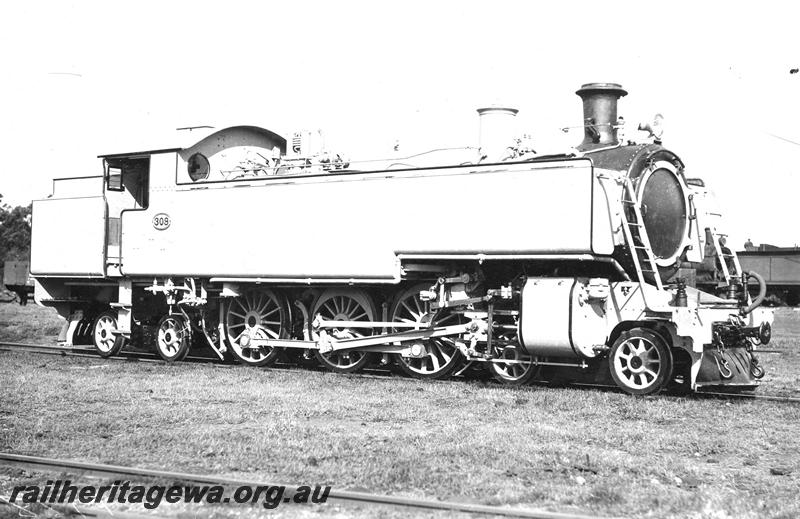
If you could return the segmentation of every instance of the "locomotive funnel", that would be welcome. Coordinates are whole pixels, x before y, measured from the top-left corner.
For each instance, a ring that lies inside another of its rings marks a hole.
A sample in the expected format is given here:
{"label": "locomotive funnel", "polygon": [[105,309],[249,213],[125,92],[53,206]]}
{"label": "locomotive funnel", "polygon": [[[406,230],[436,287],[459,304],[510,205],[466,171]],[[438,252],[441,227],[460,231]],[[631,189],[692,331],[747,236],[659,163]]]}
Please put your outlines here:
{"label": "locomotive funnel", "polygon": [[582,151],[600,147],[618,144],[617,131],[617,103],[619,98],[628,94],[618,83],[591,83],[583,85],[576,93],[583,100],[584,134],[584,139],[577,149]]}

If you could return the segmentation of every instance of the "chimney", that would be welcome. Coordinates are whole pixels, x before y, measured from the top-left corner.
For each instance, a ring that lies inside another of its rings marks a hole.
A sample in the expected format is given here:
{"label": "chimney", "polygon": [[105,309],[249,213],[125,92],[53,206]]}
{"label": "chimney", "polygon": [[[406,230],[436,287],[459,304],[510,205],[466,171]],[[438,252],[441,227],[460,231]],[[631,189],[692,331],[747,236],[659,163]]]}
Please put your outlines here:
{"label": "chimney", "polygon": [[504,107],[477,108],[480,119],[479,141],[480,155],[485,157],[484,162],[499,162],[509,155],[507,149],[515,144],[516,130],[515,126],[517,109]]}
{"label": "chimney", "polygon": [[590,83],[583,85],[576,93],[583,100],[584,134],[584,140],[577,148],[582,151],[618,144],[616,124],[617,124],[617,105],[618,99],[628,94],[618,83]]}

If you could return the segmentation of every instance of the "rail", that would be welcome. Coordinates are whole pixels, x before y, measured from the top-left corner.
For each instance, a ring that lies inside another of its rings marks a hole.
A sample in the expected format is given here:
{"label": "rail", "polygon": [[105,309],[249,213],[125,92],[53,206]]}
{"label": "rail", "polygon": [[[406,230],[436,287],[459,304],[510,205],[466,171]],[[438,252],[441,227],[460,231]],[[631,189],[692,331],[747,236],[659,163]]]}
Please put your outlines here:
{"label": "rail", "polygon": [[[298,486],[280,483],[241,479],[121,466],[40,457],[8,453],[0,453],[0,464],[20,467],[29,470],[56,472],[74,471],[86,476],[104,478],[104,477],[163,480],[184,483],[219,485],[225,487],[256,486],[282,486],[286,488],[287,497],[292,497],[292,489]],[[329,500],[381,505],[388,505],[433,510],[513,517],[541,519],[588,519],[596,516],[484,505],[446,501],[439,501],[352,491],[332,489],[328,496]]]}

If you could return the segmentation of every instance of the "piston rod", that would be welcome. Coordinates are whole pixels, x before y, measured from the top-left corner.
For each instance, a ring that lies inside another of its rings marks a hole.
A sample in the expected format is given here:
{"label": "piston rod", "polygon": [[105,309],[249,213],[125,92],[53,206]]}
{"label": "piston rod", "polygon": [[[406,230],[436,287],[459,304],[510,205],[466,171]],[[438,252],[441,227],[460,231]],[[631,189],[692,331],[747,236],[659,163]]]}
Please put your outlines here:
{"label": "piston rod", "polygon": [[[372,346],[401,342],[420,340],[457,335],[468,332],[471,323],[408,331],[357,338],[340,340],[329,337],[330,351],[336,352],[345,351]],[[248,347],[284,347],[310,349],[321,349],[318,341],[312,341],[281,339],[251,339]]]}

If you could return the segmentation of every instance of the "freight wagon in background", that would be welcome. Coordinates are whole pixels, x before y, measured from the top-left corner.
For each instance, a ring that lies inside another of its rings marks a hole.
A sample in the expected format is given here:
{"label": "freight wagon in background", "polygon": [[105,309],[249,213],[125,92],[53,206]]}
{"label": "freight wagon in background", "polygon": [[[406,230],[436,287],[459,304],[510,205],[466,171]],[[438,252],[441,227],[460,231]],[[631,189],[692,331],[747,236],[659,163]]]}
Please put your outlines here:
{"label": "freight wagon in background", "polygon": [[30,274],[29,265],[29,261],[5,261],[1,274],[3,284],[6,289],[16,294],[21,305],[27,304],[28,299],[34,292],[34,281]]}
{"label": "freight wagon in background", "polygon": [[800,247],[781,247],[765,244],[754,246],[747,242],[744,250],[737,253],[743,269],[757,271],[763,276],[767,284],[768,290],[767,303],[772,304],[787,304],[795,307],[800,301]]}
{"label": "freight wagon in background", "polygon": [[[396,367],[416,378],[442,378],[469,365],[481,366],[505,384],[568,378],[613,382],[631,394],[651,394],[674,384],[689,391],[714,385],[753,389],[764,373],[755,354],[770,338],[771,311],[759,307],[767,288],[757,272],[744,270],[723,243],[724,224],[711,192],[674,152],[662,146],[657,118],[620,140],[617,101],[628,93],[616,83],[594,83],[581,86],[583,141],[558,153],[540,154],[521,144],[510,129],[518,110],[504,107],[480,108],[480,149],[464,148],[460,158],[431,154],[380,162],[350,163],[334,153],[307,145],[302,132],[290,141],[267,129],[253,126],[230,127],[200,135],[189,145],[101,155],[100,175],[56,180],[51,198],[33,202],[31,271],[36,279],[36,303],[53,307],[69,322],[61,337],[67,342],[93,344],[102,356],[115,355],[128,341],[141,342],[150,336],[157,352],[168,361],[181,360],[196,341],[252,367],[266,365],[285,355],[304,363],[313,360],[336,372],[352,372],[372,363]],[[759,295],[753,299],[747,291],[749,278],[758,280]],[[698,290],[694,280],[713,281],[712,291]]]}

